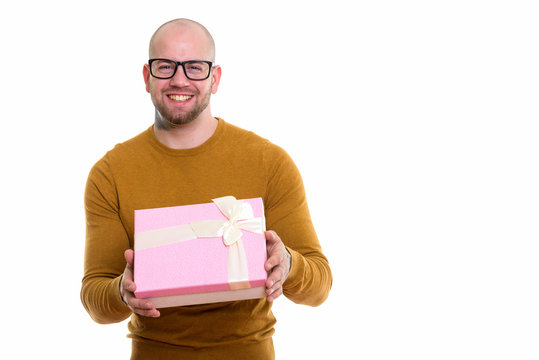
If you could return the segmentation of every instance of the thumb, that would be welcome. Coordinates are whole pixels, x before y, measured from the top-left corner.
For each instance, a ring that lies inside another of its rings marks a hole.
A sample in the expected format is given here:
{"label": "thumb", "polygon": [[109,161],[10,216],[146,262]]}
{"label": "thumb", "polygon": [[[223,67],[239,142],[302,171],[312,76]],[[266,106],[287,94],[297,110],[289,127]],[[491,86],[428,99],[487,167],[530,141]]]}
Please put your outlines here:
{"label": "thumb", "polygon": [[270,230],[266,231],[265,230],[265,234],[266,240],[273,241],[275,240],[276,235],[274,231]]}
{"label": "thumb", "polygon": [[134,252],[132,249],[128,249],[124,252],[124,256],[128,265],[132,267],[133,266],[134,258]]}

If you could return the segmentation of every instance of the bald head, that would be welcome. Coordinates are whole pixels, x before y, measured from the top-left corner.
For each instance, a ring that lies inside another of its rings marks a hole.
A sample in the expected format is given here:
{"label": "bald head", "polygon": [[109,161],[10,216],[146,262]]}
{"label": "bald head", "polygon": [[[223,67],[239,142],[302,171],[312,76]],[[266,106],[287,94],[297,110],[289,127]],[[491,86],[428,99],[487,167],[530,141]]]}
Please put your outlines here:
{"label": "bald head", "polygon": [[[169,21],[160,26],[155,32],[150,40],[149,51],[149,57],[152,58],[157,57],[164,41],[172,41],[181,42],[187,36],[196,39],[200,46],[205,48],[207,53],[208,58],[199,60],[209,60],[215,63],[215,44],[213,38],[207,29],[199,23],[185,18],[180,18]],[[166,44],[168,47],[174,44]]]}

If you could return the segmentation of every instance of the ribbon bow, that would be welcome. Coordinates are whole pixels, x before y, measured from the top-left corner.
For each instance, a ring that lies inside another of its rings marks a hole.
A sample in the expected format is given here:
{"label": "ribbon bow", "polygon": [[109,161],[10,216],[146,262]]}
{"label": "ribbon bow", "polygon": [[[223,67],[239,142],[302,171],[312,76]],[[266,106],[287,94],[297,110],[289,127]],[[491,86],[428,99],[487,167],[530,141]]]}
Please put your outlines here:
{"label": "ribbon bow", "polygon": [[197,237],[223,237],[223,241],[226,246],[231,246],[241,239],[242,235],[241,230],[262,234],[264,231],[264,223],[262,218],[254,218],[253,211],[251,205],[241,200],[237,200],[232,195],[218,198],[212,200],[221,212],[228,220],[205,220],[190,223],[191,228]]}

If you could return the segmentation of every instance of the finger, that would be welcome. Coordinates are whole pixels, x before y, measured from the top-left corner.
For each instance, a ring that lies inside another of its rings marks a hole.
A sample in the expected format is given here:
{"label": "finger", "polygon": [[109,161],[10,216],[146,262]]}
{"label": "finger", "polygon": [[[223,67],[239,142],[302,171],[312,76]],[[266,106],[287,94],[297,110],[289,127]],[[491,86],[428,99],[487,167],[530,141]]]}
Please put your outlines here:
{"label": "finger", "polygon": [[121,279],[120,286],[120,294],[127,305],[129,297],[134,297],[134,291],[136,290],[136,286],[134,282],[133,272],[133,268],[132,263],[133,265],[134,254],[133,250],[128,249],[124,252],[124,256],[127,264]]}
{"label": "finger", "polygon": [[134,282],[133,273],[132,269],[130,269],[129,265],[126,265],[126,267],[122,276],[121,283],[121,289],[125,291],[133,292],[136,290],[136,286]]}
{"label": "finger", "polygon": [[146,317],[158,317],[160,316],[160,312],[158,310],[154,309],[146,309],[134,308],[130,310],[134,311],[132,312]]}
{"label": "finger", "polygon": [[266,240],[271,241],[275,241],[276,238],[278,238],[277,234],[272,230],[267,230],[269,231],[265,231],[264,235],[265,233]]}
{"label": "finger", "polygon": [[153,310],[154,308],[153,303],[131,297],[128,300],[128,305],[135,311],[142,311]]}
{"label": "finger", "polygon": [[132,293],[136,290],[136,285],[132,279],[133,278],[131,278],[124,276],[122,283],[122,285],[123,289]]}
{"label": "finger", "polygon": [[286,249],[284,245],[279,237],[275,232],[270,230],[265,232],[267,243],[267,248],[268,258],[265,267],[266,271],[268,271],[273,267],[280,263],[284,263],[286,259],[286,255],[285,253]]}
{"label": "finger", "polygon": [[279,237],[274,231],[270,230],[265,232],[266,242],[267,247],[268,249],[281,241]]}
{"label": "finger", "polygon": [[278,265],[280,266],[274,267],[272,272],[268,275],[266,282],[266,288],[270,288],[274,287],[276,283],[280,282],[282,283],[284,279],[284,269],[282,265]]}
{"label": "finger", "polygon": [[276,266],[283,265],[283,263],[285,259],[285,255],[283,251],[282,251],[271,254],[269,256],[265,264],[265,271],[269,271]]}
{"label": "finger", "polygon": [[132,311],[136,313],[141,315],[146,316],[156,317],[160,315],[159,311],[155,307],[151,301],[142,299],[137,299],[133,297],[129,297],[128,304]]}
{"label": "finger", "polygon": [[267,266],[269,266],[265,269],[268,271],[273,267],[283,262],[285,258],[284,247],[278,247],[276,246],[268,250],[268,258],[266,261]]}
{"label": "finger", "polygon": [[282,281],[280,280],[275,281],[271,282],[271,286],[267,286],[265,291],[267,295],[269,295],[276,291],[277,289],[282,288]]}
{"label": "finger", "polygon": [[280,287],[277,289],[269,295],[268,295],[266,299],[271,302],[273,301],[281,295],[282,295],[282,287]]}
{"label": "finger", "polygon": [[135,312],[137,314],[148,317],[160,317],[160,313],[158,310],[154,309],[152,310],[142,310],[132,311]]}
{"label": "finger", "polygon": [[134,259],[134,252],[132,249],[128,249],[124,252],[124,256],[127,263],[129,267],[133,267]]}
{"label": "finger", "polygon": [[153,304],[150,300],[142,299],[138,299],[132,296],[128,296],[128,305],[134,309],[147,310],[155,309],[155,307]]}

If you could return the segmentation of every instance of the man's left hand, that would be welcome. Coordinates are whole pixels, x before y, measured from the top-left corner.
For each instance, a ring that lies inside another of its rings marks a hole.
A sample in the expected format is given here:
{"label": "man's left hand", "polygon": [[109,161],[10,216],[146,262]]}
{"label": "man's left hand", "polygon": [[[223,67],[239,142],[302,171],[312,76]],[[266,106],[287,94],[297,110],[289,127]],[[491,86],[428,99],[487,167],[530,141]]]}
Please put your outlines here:
{"label": "man's left hand", "polygon": [[289,273],[291,264],[291,256],[285,247],[278,235],[273,231],[266,231],[265,234],[268,258],[265,264],[265,270],[269,272],[269,273],[266,283],[266,292],[268,301],[273,301],[283,293],[282,285],[283,285]]}

